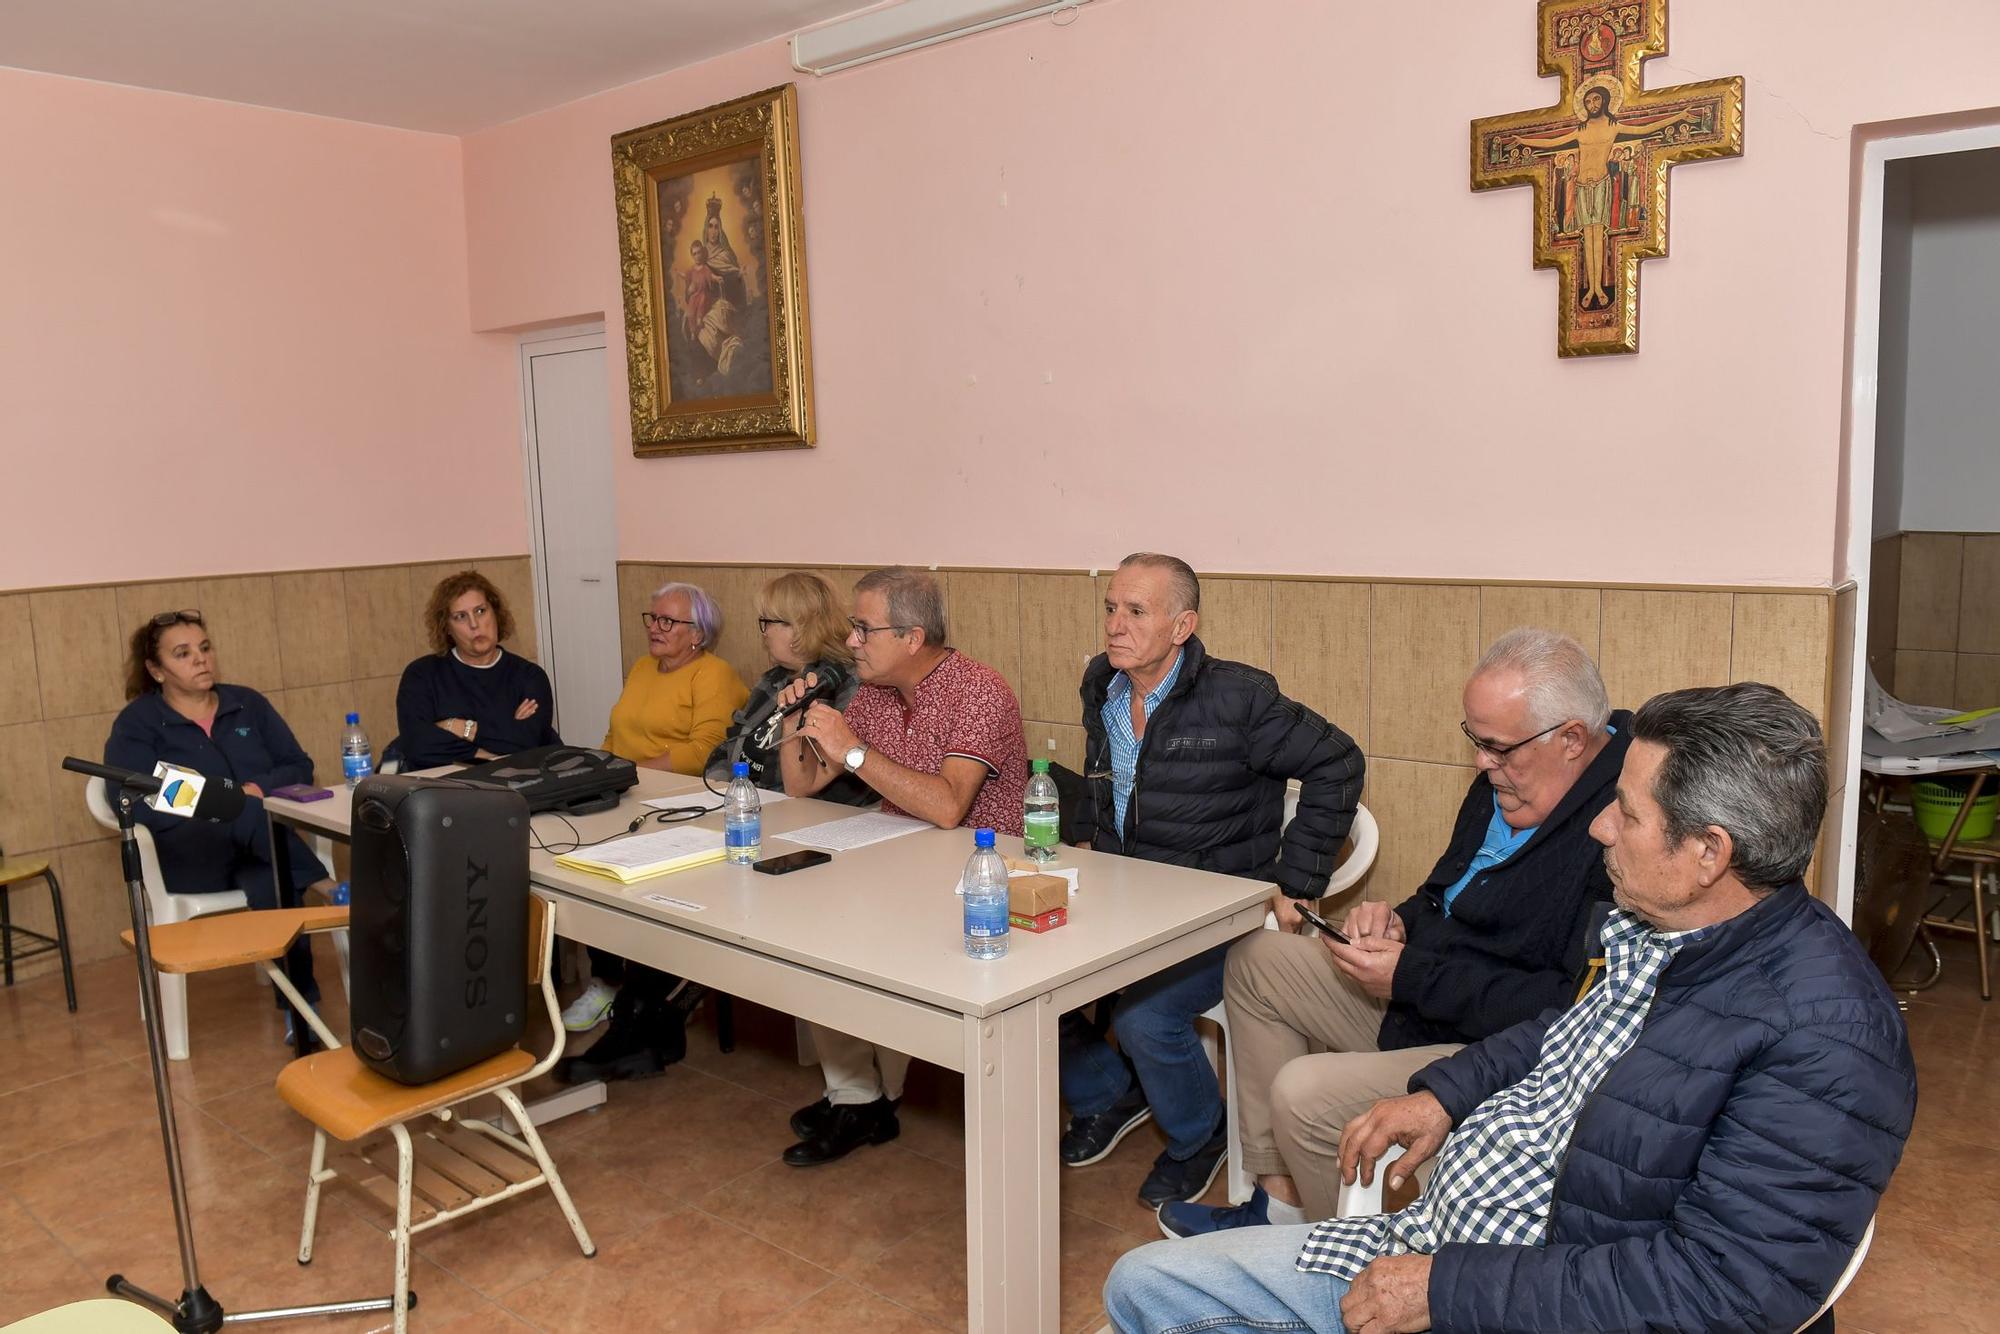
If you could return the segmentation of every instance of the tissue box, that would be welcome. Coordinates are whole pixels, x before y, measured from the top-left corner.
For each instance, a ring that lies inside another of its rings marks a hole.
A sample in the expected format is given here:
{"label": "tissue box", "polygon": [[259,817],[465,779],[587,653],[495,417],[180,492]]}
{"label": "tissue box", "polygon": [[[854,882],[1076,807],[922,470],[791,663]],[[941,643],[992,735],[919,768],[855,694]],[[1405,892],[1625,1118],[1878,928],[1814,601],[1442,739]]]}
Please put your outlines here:
{"label": "tissue box", "polygon": [[1067,881],[1060,877],[1039,874],[1017,875],[1010,876],[1009,888],[1010,926],[1032,932],[1041,932],[1066,924],[1069,894]]}

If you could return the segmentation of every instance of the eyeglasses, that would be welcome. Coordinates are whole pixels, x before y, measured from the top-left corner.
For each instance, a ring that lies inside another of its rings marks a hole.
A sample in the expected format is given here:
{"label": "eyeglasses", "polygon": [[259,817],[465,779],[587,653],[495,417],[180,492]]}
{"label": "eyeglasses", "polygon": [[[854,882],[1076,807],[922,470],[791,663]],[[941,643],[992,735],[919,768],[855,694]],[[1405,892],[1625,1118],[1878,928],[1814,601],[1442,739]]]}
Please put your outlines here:
{"label": "eyeglasses", "polygon": [[1475,749],[1488,755],[1497,761],[1503,761],[1523,747],[1566,726],[1570,720],[1565,720],[1520,741],[1508,744],[1495,743],[1481,738],[1473,733],[1468,723],[1461,721],[1460,729]]}
{"label": "eyeglasses", "polygon": [[675,626],[686,626],[692,628],[696,627],[696,622],[643,611],[640,616],[647,629],[661,628],[669,631]]}
{"label": "eyeglasses", "polygon": [[155,628],[165,628],[178,624],[189,623],[200,624],[204,621],[201,612],[196,609],[177,610],[160,612],[151,618],[150,625]]}
{"label": "eyeglasses", "polygon": [[756,619],[761,633],[767,631],[774,626],[789,627],[793,624],[785,619],[760,616]]}
{"label": "eyeglasses", "polygon": [[893,632],[901,635],[916,627],[905,625],[893,625],[871,626],[859,619],[849,618],[849,623],[852,634],[858,635],[865,640],[874,633]]}

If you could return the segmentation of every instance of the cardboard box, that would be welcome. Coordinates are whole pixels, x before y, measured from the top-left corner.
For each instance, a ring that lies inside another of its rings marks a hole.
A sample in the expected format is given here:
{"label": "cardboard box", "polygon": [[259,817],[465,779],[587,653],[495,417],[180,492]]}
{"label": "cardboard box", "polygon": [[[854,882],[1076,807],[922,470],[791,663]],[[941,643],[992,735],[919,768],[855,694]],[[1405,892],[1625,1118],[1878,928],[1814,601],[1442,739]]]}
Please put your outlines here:
{"label": "cardboard box", "polygon": [[1069,900],[1068,882],[1060,877],[1043,874],[1015,875],[1009,877],[1009,914],[1016,918],[1037,918],[1059,907],[1066,908]]}

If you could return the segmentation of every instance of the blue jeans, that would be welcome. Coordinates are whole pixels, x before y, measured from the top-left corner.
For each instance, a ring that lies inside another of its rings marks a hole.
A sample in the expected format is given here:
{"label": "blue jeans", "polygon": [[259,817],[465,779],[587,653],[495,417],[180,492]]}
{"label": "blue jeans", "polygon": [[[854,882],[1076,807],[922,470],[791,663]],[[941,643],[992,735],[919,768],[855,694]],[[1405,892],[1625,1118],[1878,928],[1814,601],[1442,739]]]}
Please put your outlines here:
{"label": "blue jeans", "polygon": [[1213,1136],[1222,1119],[1221,1093],[1214,1072],[1193,1026],[1194,1019],[1221,1001],[1225,944],[1160,972],[1119,994],[1110,1025],[1118,1040],[1117,1052],[1084,1025],[1072,1022],[1063,1025],[1060,1058],[1061,1095],[1073,1116],[1097,1116],[1111,1109],[1130,1088],[1133,1069],[1157,1122],[1168,1137],[1168,1155],[1181,1162],[1194,1156]]}
{"label": "blue jeans", "polygon": [[1125,1254],[1114,1267],[1105,1285],[1105,1309],[1119,1334],[1221,1334],[1226,1331],[1311,1331],[1315,1334],[1346,1334],[1339,1307],[1349,1284],[1328,1274],[1299,1272],[1294,1265],[1313,1225],[1257,1226],[1222,1231],[1182,1240],[1155,1242]]}

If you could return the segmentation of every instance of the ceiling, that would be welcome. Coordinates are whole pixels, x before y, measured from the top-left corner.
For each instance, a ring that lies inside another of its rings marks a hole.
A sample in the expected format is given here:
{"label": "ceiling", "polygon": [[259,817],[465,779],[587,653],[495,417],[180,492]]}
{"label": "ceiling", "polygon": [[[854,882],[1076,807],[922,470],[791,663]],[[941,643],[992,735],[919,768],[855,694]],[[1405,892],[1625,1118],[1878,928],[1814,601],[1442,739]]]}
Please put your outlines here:
{"label": "ceiling", "polygon": [[418,130],[465,134],[799,29],[865,6],[869,0],[59,0],[0,0],[0,65]]}

